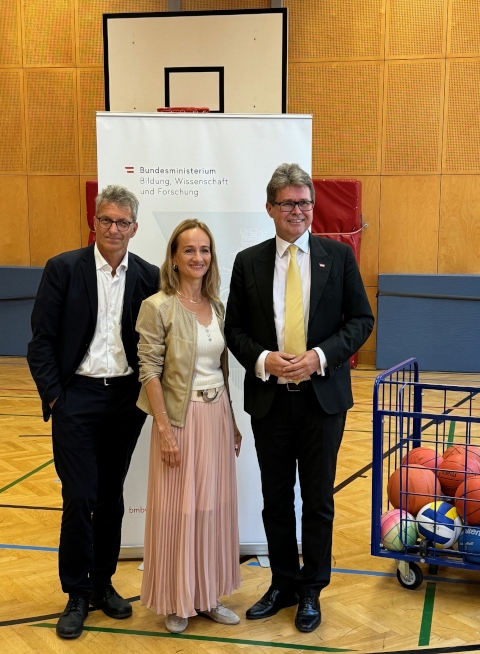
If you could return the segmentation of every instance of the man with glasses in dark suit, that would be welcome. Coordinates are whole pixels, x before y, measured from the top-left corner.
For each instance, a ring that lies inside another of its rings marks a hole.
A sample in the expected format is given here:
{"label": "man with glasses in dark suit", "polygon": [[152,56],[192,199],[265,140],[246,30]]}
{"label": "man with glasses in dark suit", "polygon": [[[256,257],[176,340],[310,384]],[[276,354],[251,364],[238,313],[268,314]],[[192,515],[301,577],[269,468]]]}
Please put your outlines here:
{"label": "man with glasses in dark suit", "polygon": [[159,289],[159,269],[128,251],[128,244],[137,232],[138,199],[122,186],[110,185],[97,196],[95,222],[96,242],[91,246],[55,256],[47,262],[32,312],[32,338],[28,347],[28,362],[42,401],[44,420],[52,419],[52,436],[55,467],[62,484],[63,509],[59,550],[59,574],[63,591],[69,595],[68,603],[57,624],[57,634],[64,639],[80,637],[90,603],[113,618],[122,619],[132,616],[132,606],[116,592],[112,584],[120,549],[124,482],[135,446],[146,416],[136,405],[139,392],[136,321],[141,302]]}
{"label": "man with glasses in dark suit", "polygon": [[[276,169],[267,187],[266,210],[275,223],[276,237],[242,251],[235,259],[226,313],[225,330],[228,347],[246,370],[244,386],[246,412],[250,414],[261,475],[264,506],[262,515],[267,538],[272,575],[270,589],[247,612],[247,619],[263,619],[276,614],[280,609],[298,604],[294,625],[302,632],[311,632],[319,626],[321,619],[319,594],[330,582],[332,533],[334,510],[333,493],[337,456],[342,438],[347,410],[353,405],[350,377],[349,358],[360,348],[372,331],[374,320],[352,249],[336,241],[312,236],[308,230],[312,223],[315,194],[311,177],[296,164],[283,164]],[[294,497],[297,464],[302,497],[302,544],[303,568],[299,564]]]}

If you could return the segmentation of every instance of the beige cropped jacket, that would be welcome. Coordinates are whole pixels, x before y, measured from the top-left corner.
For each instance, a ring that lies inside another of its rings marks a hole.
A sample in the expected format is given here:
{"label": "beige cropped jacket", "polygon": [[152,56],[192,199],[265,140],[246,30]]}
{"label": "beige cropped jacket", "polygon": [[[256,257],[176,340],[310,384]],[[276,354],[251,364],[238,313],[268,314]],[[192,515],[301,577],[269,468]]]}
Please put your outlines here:
{"label": "beige cropped jacket", "polygon": [[[197,339],[196,314],[184,307],[175,295],[166,295],[162,290],[142,301],[136,325],[136,329],[139,334],[138,352],[140,369],[139,379],[142,384],[137,406],[146,413],[152,414],[145,387],[155,376],[160,379],[166,408],[170,424],[179,427],[184,427],[192,389],[196,355]],[[224,333],[224,306],[220,303],[212,303],[222,334]],[[228,353],[226,345],[221,357],[221,365],[228,393]]]}

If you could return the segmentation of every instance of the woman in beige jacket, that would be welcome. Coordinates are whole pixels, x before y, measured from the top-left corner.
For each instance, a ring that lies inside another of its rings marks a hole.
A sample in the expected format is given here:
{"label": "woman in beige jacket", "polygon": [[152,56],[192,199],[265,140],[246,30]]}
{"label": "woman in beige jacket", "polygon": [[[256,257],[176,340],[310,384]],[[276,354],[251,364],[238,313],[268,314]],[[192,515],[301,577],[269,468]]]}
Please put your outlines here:
{"label": "woman in beige jacket", "polygon": [[235,458],[240,452],[241,437],[233,418],[228,389],[228,355],[223,334],[223,306],[219,299],[220,280],[213,237],[207,226],[196,220],[185,220],[175,229],[168,244],[166,258],[161,270],[162,290],[142,303],[136,327],[140,335],[139,348],[141,392],[137,406],[153,416],[147,500],[144,571],[141,595],[142,603],[167,617],[165,623],[169,631],[179,633],[187,627],[189,617],[201,614],[223,624],[238,624],[239,616],[219,602],[220,597],[231,594],[240,584]]}

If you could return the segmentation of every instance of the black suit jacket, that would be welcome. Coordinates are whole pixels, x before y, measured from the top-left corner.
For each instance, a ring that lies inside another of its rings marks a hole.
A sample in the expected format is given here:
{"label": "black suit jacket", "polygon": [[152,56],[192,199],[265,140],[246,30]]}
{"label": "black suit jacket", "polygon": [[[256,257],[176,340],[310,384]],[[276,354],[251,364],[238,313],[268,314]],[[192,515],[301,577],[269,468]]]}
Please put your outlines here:
{"label": "black suit jacket", "polygon": [[[353,404],[350,377],[349,359],[367,339],[373,328],[374,320],[352,249],[346,245],[333,240],[310,236],[311,282],[310,307],[307,335],[307,350],[319,346],[326,356],[328,367],[324,377],[315,373],[311,377],[317,399],[324,410],[330,414],[348,410]],[[259,355],[265,350],[278,351],[273,308],[273,288],[276,247],[275,238],[240,252],[235,260],[226,312],[225,331],[228,346],[233,354],[246,369],[244,406],[246,411],[255,418],[261,418],[266,415],[273,401],[278,377],[271,376],[266,383],[255,377],[254,368]]]}
{"label": "black suit jacket", "polygon": [[[42,401],[44,420],[48,420],[50,413],[49,403],[59,396],[74,374],[85,355],[93,337],[96,325],[98,304],[97,279],[94,255],[94,244],[86,248],[63,253],[50,259],[45,267],[32,312],[32,338],[28,346],[27,360]],[[138,378],[138,366],[137,349],[138,335],[134,329],[141,302],[159,290],[159,268],[129,252],[122,316],[122,338],[128,363]]]}

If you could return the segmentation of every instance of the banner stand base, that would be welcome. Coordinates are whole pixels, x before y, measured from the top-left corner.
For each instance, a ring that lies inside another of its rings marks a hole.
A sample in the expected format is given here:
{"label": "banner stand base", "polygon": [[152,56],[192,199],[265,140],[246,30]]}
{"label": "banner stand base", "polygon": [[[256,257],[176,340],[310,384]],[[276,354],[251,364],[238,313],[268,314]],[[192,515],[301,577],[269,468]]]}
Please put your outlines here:
{"label": "banner stand base", "polygon": [[142,545],[140,546],[122,546],[120,550],[119,560],[137,560],[135,559],[143,560],[144,556],[144,546]]}
{"label": "banner stand base", "polygon": [[[259,562],[262,567],[270,567],[268,556],[268,547],[266,543],[240,543],[240,556],[246,556],[250,555],[259,557]],[[120,550],[119,560],[143,560],[144,556],[144,548],[142,544],[137,546],[122,546]],[[266,559],[268,563],[264,566],[260,559],[262,558]],[[299,554],[301,555],[302,552],[301,543],[298,543]]]}
{"label": "banner stand base", "polygon": [[[266,543],[240,543],[240,555],[245,556],[249,555],[256,556],[263,556],[268,558],[268,547]],[[137,546],[122,546],[119,555],[119,560],[134,560],[136,559],[143,560],[144,554],[144,548],[142,544]]]}

